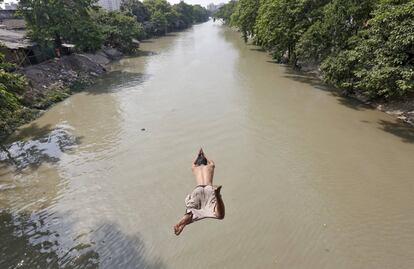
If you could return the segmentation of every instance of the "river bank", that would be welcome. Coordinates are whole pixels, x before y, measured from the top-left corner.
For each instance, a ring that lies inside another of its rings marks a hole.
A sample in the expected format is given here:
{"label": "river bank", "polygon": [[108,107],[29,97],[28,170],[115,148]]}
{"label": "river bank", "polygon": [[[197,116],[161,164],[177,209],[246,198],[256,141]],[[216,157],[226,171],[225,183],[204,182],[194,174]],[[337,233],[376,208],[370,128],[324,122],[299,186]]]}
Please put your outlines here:
{"label": "river bank", "polygon": [[364,104],[383,112],[393,116],[404,123],[409,124],[414,127],[414,94],[408,95],[403,99],[394,98],[389,100],[383,99],[371,99],[365,96],[355,93],[348,92],[334,87],[330,85],[323,82],[324,81],[322,75],[319,70],[319,66],[314,64],[300,63],[300,69],[298,72],[311,76],[319,80],[321,84],[325,84],[327,86],[333,91],[338,94],[346,98],[354,99]]}
{"label": "river bank", "polygon": [[112,48],[105,48],[93,54],[77,53],[71,55],[53,59],[37,65],[32,65],[19,70],[29,81],[29,86],[24,97],[26,103],[30,104],[32,108],[43,109],[48,107],[59,99],[67,97],[67,94],[80,90],[85,86],[93,83],[94,79],[100,76],[106,72],[105,66],[114,60],[120,59],[123,55],[120,51]]}
{"label": "river bank", "polygon": [[76,53],[59,58],[55,58],[39,64],[27,66],[17,71],[26,77],[28,84],[22,96],[22,112],[17,115],[9,115],[17,118],[13,118],[1,120],[13,122],[7,130],[2,130],[0,134],[0,141],[4,140],[20,126],[35,119],[51,106],[65,99],[74,93],[93,83],[99,77],[106,73],[106,65],[115,60],[119,59],[124,55],[119,51],[112,48],[104,48],[93,54],[83,53]]}
{"label": "river bank", "polygon": [[396,118],[404,124],[408,124],[414,127],[414,93],[406,94],[404,98],[398,98],[396,97],[388,99],[382,98],[370,98],[361,94],[357,92],[352,92],[336,88],[332,85],[325,83],[322,75],[320,71],[320,66],[318,65],[303,63],[299,63],[300,68],[299,72],[313,76],[319,80],[321,84],[328,86],[331,90],[340,95],[346,98],[354,99],[368,106],[390,115]]}

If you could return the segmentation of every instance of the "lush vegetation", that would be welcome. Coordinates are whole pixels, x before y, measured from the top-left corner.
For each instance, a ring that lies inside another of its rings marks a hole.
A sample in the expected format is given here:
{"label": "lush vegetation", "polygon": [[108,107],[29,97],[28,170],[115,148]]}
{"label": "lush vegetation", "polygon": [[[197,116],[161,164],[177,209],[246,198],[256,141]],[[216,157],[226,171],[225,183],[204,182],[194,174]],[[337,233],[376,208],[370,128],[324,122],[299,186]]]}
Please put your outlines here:
{"label": "lush vegetation", "polygon": [[26,118],[31,116],[27,109],[25,109],[21,102],[21,97],[24,92],[27,82],[25,78],[22,75],[12,72],[15,67],[11,64],[5,61],[4,55],[0,54],[0,139],[6,135],[17,126],[25,121]]}
{"label": "lush vegetation", "polygon": [[104,45],[111,47],[117,48],[126,53],[133,53],[138,48],[138,44],[137,39],[143,36],[143,29],[142,25],[137,22],[134,17],[126,16],[119,12],[107,12],[103,10],[98,11],[93,13],[92,16],[95,22],[101,25],[101,32],[104,37]]}
{"label": "lush vegetation", "polygon": [[194,23],[201,22],[208,20],[208,14],[207,10],[198,5],[189,5],[183,2],[171,6],[166,0],[145,0],[141,2],[137,0],[123,0],[121,4],[121,10],[109,12],[97,6],[97,0],[67,0],[63,1],[21,0],[19,6],[19,12],[25,17],[29,36],[34,40],[45,46],[60,47],[65,42],[75,44],[77,49],[81,51],[95,51],[105,45],[117,48],[127,53],[134,52],[138,46],[136,40],[155,35],[162,35],[168,32],[185,28]]}
{"label": "lush vegetation", "polygon": [[213,15],[213,17],[223,19],[225,23],[229,24],[232,22],[231,18],[236,9],[236,7],[238,3],[236,0],[230,0],[228,3],[220,7]]}
{"label": "lush vegetation", "polygon": [[121,10],[128,14],[132,14],[136,19],[139,22],[143,24],[146,36],[162,35],[168,32],[180,30],[188,27],[194,23],[204,22],[208,20],[209,14],[207,10],[199,5],[189,5],[182,1],[180,3],[172,5],[165,0],[145,0],[141,2],[138,0],[123,0],[121,3]]}
{"label": "lush vegetation", "polygon": [[241,0],[230,2],[219,9],[213,16],[223,19],[226,23],[239,28],[245,40],[249,38],[254,42],[272,52],[275,59],[281,62],[285,62],[297,67],[307,64],[312,64],[320,66],[322,76],[325,81],[349,92],[366,96],[370,98],[379,98],[402,97],[414,91],[414,1],[409,0],[257,0]]}
{"label": "lush vegetation", "polygon": [[100,27],[91,17],[91,13],[97,10],[96,5],[96,0],[77,0],[55,1],[31,0],[20,0],[19,5],[19,10],[26,20],[26,26],[30,37],[41,44],[47,46],[54,40],[54,47],[60,47],[63,41],[75,44],[81,51],[94,51],[100,48],[104,40]]}

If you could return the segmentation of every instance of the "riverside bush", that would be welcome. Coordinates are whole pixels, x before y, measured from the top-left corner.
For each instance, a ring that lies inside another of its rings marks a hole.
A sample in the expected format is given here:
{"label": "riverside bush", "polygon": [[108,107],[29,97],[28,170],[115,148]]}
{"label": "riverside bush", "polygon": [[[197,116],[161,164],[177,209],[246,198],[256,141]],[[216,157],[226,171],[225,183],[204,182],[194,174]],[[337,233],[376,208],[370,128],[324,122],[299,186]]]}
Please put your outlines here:
{"label": "riverside bush", "polygon": [[0,138],[8,134],[18,125],[24,122],[28,115],[28,111],[22,106],[21,101],[21,96],[24,92],[27,85],[27,82],[24,76],[20,74],[11,72],[9,71],[15,67],[4,59],[4,55],[0,53]]}

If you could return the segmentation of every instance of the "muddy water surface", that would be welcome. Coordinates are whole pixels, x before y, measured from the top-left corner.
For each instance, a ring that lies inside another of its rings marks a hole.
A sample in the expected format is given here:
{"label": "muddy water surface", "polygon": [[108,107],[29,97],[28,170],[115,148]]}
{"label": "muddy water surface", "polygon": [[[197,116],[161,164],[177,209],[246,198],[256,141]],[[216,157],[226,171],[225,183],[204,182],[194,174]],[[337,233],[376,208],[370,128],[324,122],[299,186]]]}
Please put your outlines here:
{"label": "muddy water surface", "polygon": [[[208,22],[185,31],[141,43],[141,56],[124,59],[112,65],[110,73],[87,91],[74,95],[46,112],[42,117],[21,129],[0,153],[0,268],[210,268],[414,268],[414,131],[387,115],[334,95],[314,79],[271,62],[269,56],[256,47],[244,44],[238,34],[216,23]],[[184,197],[194,186],[189,164],[200,145],[217,164],[215,183],[222,184],[227,216],[223,221],[207,220],[188,226],[179,238],[172,234],[172,225],[184,211]]]}

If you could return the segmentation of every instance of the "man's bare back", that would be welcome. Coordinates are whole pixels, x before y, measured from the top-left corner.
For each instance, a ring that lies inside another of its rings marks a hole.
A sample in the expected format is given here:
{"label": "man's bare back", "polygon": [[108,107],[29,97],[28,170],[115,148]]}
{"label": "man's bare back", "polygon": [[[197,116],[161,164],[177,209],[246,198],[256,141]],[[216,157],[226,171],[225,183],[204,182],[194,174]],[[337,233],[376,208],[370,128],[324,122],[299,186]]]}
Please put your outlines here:
{"label": "man's bare back", "polygon": [[[207,165],[203,165],[197,166],[193,161],[192,166],[192,171],[194,176],[196,180],[197,185],[213,185],[213,181],[215,165],[213,161],[208,159],[207,160]],[[202,148],[200,151],[202,152]]]}
{"label": "man's bare back", "polygon": [[[197,190],[204,192],[202,193],[212,194],[210,202],[211,205],[214,206],[211,216],[207,214],[201,218],[208,217],[212,217],[218,219],[223,219],[225,213],[224,208],[224,204],[222,200],[220,192],[222,186],[213,186],[213,180],[215,167],[215,163],[211,160],[206,157],[202,149],[200,149],[197,157],[192,163],[192,171],[195,178],[197,186],[192,195],[196,197],[196,193],[197,188],[206,188]],[[200,209],[191,208],[191,196],[186,198],[187,213],[174,225],[174,234],[179,235],[187,224],[189,224],[198,219],[193,213],[197,213],[202,210]],[[205,165],[199,165],[198,158],[205,158],[206,160]]]}

